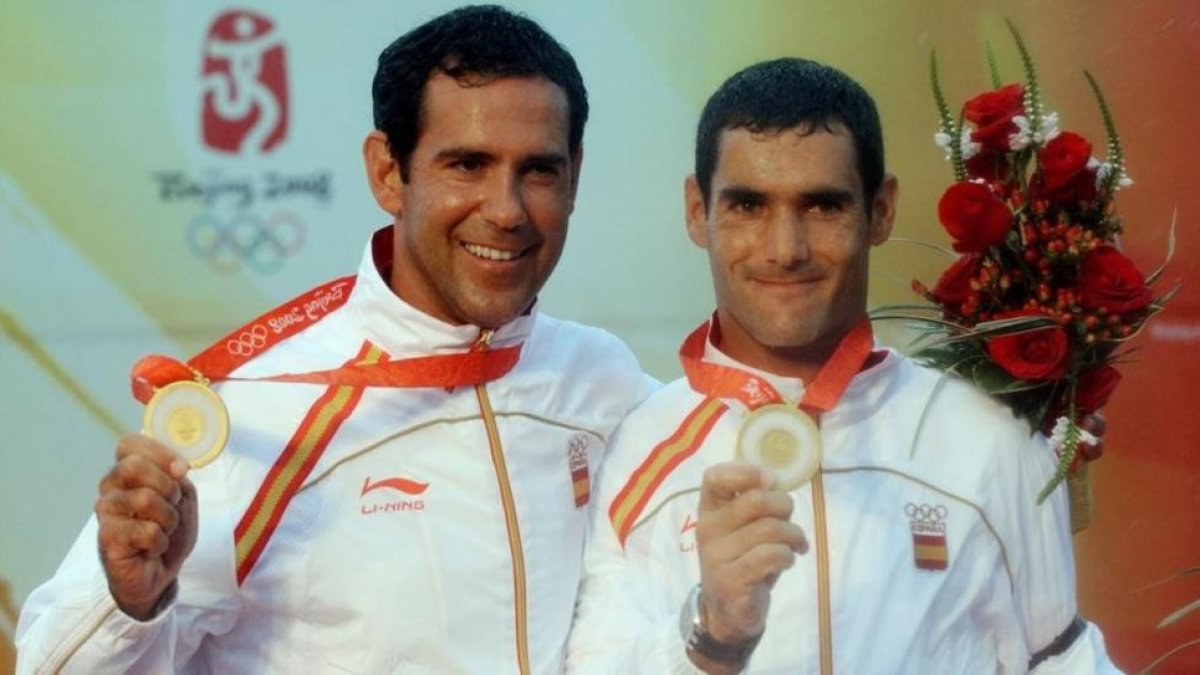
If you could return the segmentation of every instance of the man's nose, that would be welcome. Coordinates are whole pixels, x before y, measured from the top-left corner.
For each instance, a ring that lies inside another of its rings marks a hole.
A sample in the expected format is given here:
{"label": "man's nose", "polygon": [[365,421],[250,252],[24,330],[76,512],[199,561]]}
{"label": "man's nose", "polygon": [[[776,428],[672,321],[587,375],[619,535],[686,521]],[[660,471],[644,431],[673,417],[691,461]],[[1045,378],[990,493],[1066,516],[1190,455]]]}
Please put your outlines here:
{"label": "man's nose", "polygon": [[493,225],[503,229],[513,229],[524,223],[526,219],[524,199],[520,177],[507,172],[503,173],[497,172],[486,185],[481,210],[482,217]]}
{"label": "man's nose", "polygon": [[777,265],[789,268],[803,263],[808,260],[810,254],[807,229],[808,225],[796,214],[789,211],[781,214],[770,223],[765,244],[767,248],[768,260]]}

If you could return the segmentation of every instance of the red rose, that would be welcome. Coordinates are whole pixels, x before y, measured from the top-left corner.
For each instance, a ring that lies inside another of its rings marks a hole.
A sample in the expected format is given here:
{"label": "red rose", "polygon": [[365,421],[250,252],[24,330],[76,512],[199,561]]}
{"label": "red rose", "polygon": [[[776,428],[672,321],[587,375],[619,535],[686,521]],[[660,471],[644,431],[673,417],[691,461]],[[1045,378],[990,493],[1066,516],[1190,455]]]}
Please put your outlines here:
{"label": "red rose", "polygon": [[983,260],[982,255],[971,253],[960,257],[940,276],[932,290],[932,295],[935,302],[958,313],[960,306],[971,294],[970,282],[978,276]]}
{"label": "red rose", "polygon": [[[993,361],[1010,374],[1021,380],[1056,380],[1064,374],[1070,356],[1068,336],[1062,327],[1055,325],[987,339],[986,349]],[[997,314],[996,319],[1024,316],[1042,316],[1038,311],[1019,311]]]}
{"label": "red rose", "polygon": [[997,90],[979,95],[966,102],[964,109],[964,117],[977,126],[971,136],[972,140],[982,145],[985,150],[1007,152],[1010,148],[1009,137],[1018,130],[1016,124],[1012,121],[1013,117],[1024,114],[1024,87],[1019,84],[1011,84]]}
{"label": "red rose", "polygon": [[1102,365],[1095,368],[1087,369],[1080,372],[1076,387],[1076,397],[1075,401],[1078,415],[1085,415],[1095,412],[1105,405],[1121,378],[1120,372],[1114,367],[1107,365]]}
{"label": "red rose", "polygon": [[1075,182],[1082,172],[1090,173],[1094,179],[1094,173],[1086,168],[1091,157],[1091,144],[1080,135],[1070,132],[1062,132],[1039,150],[1038,160],[1041,170],[1041,190],[1049,198]]}
{"label": "red rose", "polygon": [[1146,285],[1144,276],[1133,262],[1111,246],[1103,245],[1088,252],[1081,258],[1078,283],[1080,304],[1089,309],[1102,309],[1118,314],[1143,310],[1153,299],[1153,291]]}
{"label": "red rose", "polygon": [[988,187],[976,183],[962,182],[956,183],[946,190],[938,203],[938,215],[940,221],[954,240],[953,247],[958,253],[981,252],[987,248],[1003,241],[1011,226],[1012,215],[1007,205],[992,193]]}
{"label": "red rose", "polygon": [[990,182],[1002,182],[1007,180],[1010,172],[1010,166],[1006,154],[1002,152],[993,152],[983,151],[965,160],[965,167],[969,175],[974,178],[981,178]]}

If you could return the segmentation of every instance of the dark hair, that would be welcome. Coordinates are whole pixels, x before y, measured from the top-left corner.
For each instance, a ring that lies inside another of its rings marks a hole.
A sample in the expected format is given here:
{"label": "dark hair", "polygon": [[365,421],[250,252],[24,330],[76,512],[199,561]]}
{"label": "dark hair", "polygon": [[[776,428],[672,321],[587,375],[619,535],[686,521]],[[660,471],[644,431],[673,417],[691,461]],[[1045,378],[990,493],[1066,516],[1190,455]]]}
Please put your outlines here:
{"label": "dark hair", "polygon": [[569,149],[573,155],[580,146],[588,113],[587,93],[575,62],[564,47],[531,19],[495,5],[481,5],[460,8],[437,17],[401,36],[381,52],[372,86],[374,125],[386,135],[392,155],[400,165],[402,177],[407,180],[407,166],[421,129],[421,110],[425,86],[435,70],[453,78],[465,86],[479,86],[503,77],[544,77],[563,89],[567,97],[569,114]]}
{"label": "dark hair", "polygon": [[860,85],[844,73],[823,64],[800,58],[782,58],[756,64],[742,70],[725,81],[706,103],[698,126],[695,156],[695,174],[706,205],[709,199],[712,177],[717,165],[720,136],[726,130],[745,128],[754,133],[780,131],[802,127],[807,134],[819,126],[828,130],[840,123],[850,132],[856,152],[858,168],[868,210],[874,195],[882,183],[884,162],[881,125],[873,99]]}

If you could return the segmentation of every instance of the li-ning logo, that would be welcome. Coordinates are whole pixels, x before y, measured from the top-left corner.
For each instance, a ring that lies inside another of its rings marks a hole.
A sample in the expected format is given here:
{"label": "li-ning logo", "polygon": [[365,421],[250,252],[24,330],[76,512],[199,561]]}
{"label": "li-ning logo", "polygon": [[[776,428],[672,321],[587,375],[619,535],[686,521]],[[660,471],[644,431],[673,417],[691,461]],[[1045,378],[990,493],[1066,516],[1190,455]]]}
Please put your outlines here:
{"label": "li-ning logo", "polygon": [[679,532],[680,541],[679,542],[679,551],[682,553],[689,553],[696,550],[695,531],[697,521],[689,514],[687,514]]}
{"label": "li-ning logo", "polygon": [[909,519],[913,540],[914,562],[917,569],[941,571],[948,567],[948,550],[946,538],[946,524],[948,512],[944,505],[915,504],[911,502],[905,505],[905,513]]}
{"label": "li-ning logo", "polygon": [[202,100],[201,121],[203,142],[211,149],[227,153],[268,153],[286,137],[289,116],[285,49],[272,21],[263,15],[245,10],[232,10],[219,15],[210,26],[205,40],[202,70]]}
{"label": "li-ning logo", "polygon": [[[430,485],[402,477],[387,478],[372,482],[369,476],[365,479],[359,496],[365,499],[371,492],[382,491],[383,495],[395,496],[391,493],[397,492],[408,497],[413,497],[423,494]],[[360,503],[360,515],[365,516],[379,514],[424,510],[425,504],[423,499],[392,499],[385,502]]]}

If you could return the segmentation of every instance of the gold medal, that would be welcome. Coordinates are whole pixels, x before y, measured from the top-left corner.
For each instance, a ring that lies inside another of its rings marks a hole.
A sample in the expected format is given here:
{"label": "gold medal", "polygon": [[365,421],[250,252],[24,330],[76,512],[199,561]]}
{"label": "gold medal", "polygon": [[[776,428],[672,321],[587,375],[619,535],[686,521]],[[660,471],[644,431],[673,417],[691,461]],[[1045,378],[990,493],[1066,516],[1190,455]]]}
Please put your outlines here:
{"label": "gold medal", "polygon": [[745,418],[739,431],[736,448],[736,455],[739,460],[750,462],[774,474],[776,478],[776,488],[785,491],[791,491],[807,483],[816,473],[820,467],[821,441],[818,427],[812,418],[794,406],[782,404],[771,404],[756,409]]}
{"label": "gold medal", "polygon": [[146,408],[143,419],[144,432],[170,448],[187,461],[192,468],[202,467],[217,457],[224,448],[229,432],[228,413],[222,401],[209,387],[194,381],[178,381],[156,390]]}

